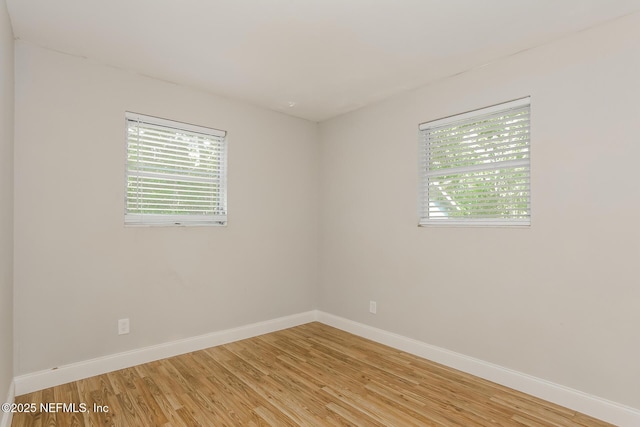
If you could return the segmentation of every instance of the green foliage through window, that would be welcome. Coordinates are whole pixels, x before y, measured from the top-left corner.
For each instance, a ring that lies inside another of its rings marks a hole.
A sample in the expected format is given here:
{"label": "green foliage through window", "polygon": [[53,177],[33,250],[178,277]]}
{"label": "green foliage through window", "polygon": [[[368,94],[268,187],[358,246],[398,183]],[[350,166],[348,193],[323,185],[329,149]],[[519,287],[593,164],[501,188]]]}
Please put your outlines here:
{"label": "green foliage through window", "polygon": [[435,224],[439,223],[456,224],[505,225],[514,224],[521,225],[530,223],[530,106],[527,98],[525,103],[521,100],[462,115],[459,119],[454,117],[421,125],[421,153],[422,187],[420,203],[421,209],[421,224]]}

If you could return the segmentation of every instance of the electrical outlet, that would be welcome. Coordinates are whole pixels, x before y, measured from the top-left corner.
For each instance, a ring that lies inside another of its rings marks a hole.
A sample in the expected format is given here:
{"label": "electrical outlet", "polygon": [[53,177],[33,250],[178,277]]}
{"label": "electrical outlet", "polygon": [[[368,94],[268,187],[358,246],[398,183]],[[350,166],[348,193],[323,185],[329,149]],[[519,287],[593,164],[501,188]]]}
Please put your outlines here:
{"label": "electrical outlet", "polygon": [[369,310],[370,313],[375,314],[377,313],[377,305],[376,301],[370,301]]}
{"label": "electrical outlet", "polygon": [[123,319],[119,319],[118,322],[118,335],[127,334],[130,332],[130,325],[129,320],[130,319],[127,318]]}

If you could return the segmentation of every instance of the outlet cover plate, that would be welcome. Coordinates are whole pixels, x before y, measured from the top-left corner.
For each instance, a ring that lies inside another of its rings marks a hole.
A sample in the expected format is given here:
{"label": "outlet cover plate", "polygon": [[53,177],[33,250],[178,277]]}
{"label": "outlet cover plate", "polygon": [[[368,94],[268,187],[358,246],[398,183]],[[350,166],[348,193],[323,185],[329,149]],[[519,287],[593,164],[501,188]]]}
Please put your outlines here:
{"label": "outlet cover plate", "polygon": [[118,335],[127,334],[130,332],[130,327],[129,320],[130,319],[127,318],[123,319],[119,319],[118,322]]}

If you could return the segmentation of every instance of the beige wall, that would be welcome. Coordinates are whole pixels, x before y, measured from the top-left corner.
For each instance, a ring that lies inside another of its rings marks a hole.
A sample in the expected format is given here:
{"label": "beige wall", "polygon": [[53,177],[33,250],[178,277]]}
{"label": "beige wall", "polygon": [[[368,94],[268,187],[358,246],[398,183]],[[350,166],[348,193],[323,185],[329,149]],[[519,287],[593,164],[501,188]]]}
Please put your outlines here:
{"label": "beige wall", "polygon": [[[151,345],[284,316],[313,309],[317,278],[318,188],[317,124],[109,67],[17,42],[16,47],[15,248],[15,311],[16,375]],[[227,130],[229,139],[228,184],[229,223],[227,227],[124,227],[124,115],[126,110]],[[126,317],[131,319],[131,334],[117,336],[117,319]]]}
{"label": "beige wall", "polygon": [[[640,409],[640,339],[640,284],[638,262],[640,255],[640,191],[638,185],[640,150],[640,49],[640,15],[635,15],[423,88],[321,124],[321,264],[319,309],[631,406]],[[529,95],[532,99],[532,226],[525,229],[491,228],[417,228],[417,135],[418,123]],[[368,300],[378,301],[378,315],[368,314]]]}
{"label": "beige wall", "polygon": [[[316,308],[639,408],[640,343],[636,338],[640,315],[640,290],[636,266],[640,248],[640,198],[636,175],[640,146],[635,128],[639,118],[640,17],[632,16],[320,124],[320,148],[318,144],[318,125],[19,42],[16,46],[15,213],[15,347],[17,375]],[[528,95],[532,95],[532,227],[524,229],[486,228],[417,228],[417,123]],[[229,227],[127,228],[123,226],[124,156],[124,114],[127,110],[224,129],[229,132]],[[1,197],[0,393],[7,389],[11,374],[12,308],[12,137],[13,45],[3,4],[2,14]],[[116,319],[130,317],[132,333],[117,336]],[[378,315],[368,314],[368,300],[378,301]]]}
{"label": "beige wall", "polygon": [[13,377],[13,205],[13,151],[14,85],[14,50],[13,35],[5,1],[1,0],[0,5],[0,398],[3,402]]}

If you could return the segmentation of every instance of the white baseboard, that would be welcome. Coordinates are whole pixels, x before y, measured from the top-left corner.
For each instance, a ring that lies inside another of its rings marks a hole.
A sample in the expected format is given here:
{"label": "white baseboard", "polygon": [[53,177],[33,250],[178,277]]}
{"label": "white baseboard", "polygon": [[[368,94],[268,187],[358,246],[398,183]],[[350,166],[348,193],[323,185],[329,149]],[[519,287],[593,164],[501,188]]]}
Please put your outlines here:
{"label": "white baseboard", "polygon": [[[631,427],[640,426],[640,410],[620,404],[519,372],[383,330],[320,311],[311,311],[176,341],[93,359],[60,367],[54,370],[46,370],[16,377],[10,388],[7,402],[14,402],[14,395],[20,395],[89,377],[153,361],[256,336],[307,323],[317,321],[360,336],[494,382],[580,412],[622,427]],[[11,422],[11,414],[4,414],[0,422],[0,427],[9,427]]]}
{"label": "white baseboard", "polygon": [[[12,413],[8,412],[0,411],[0,427],[10,427],[12,420]],[[1,403],[7,403],[12,404],[15,400],[15,385],[13,380],[9,385],[9,389],[8,391],[6,400],[2,401]]]}
{"label": "white baseboard", "polygon": [[621,427],[635,427],[640,426],[640,410],[620,404],[513,370],[402,336],[320,311],[317,312],[317,321],[368,339],[485,379],[605,421]]}
{"label": "white baseboard", "polygon": [[219,345],[252,337],[288,328],[315,321],[317,314],[315,310],[307,312],[256,323],[203,335],[111,355],[62,366],[56,369],[41,371],[15,377],[15,395],[20,395],[125,368]]}

